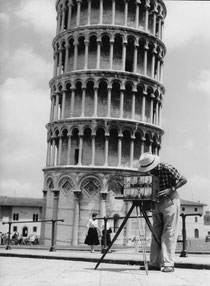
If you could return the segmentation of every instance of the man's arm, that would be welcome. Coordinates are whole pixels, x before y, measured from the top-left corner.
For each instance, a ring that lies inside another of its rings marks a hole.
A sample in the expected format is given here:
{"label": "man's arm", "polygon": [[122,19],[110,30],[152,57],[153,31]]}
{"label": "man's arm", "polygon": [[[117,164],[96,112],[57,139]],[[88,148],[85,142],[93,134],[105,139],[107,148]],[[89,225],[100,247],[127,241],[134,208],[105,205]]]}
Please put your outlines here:
{"label": "man's arm", "polygon": [[181,187],[187,183],[187,179],[183,176],[181,176],[180,180],[178,182],[174,187],[176,189],[180,188]]}
{"label": "man's arm", "polygon": [[162,196],[167,196],[169,195],[177,189],[181,187],[187,183],[187,179],[183,176],[181,176],[181,177],[177,183],[177,184],[171,187],[166,189],[159,192],[159,196],[161,197]]}

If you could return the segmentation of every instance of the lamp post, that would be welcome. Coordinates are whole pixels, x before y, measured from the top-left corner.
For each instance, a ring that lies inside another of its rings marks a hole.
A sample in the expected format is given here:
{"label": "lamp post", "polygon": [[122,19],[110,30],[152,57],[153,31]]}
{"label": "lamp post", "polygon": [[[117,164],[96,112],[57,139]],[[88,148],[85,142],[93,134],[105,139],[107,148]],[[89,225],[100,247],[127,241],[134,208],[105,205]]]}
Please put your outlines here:
{"label": "lamp post", "polygon": [[186,217],[189,216],[202,216],[202,214],[201,213],[195,214],[196,213],[187,214],[181,213],[180,215],[182,218],[182,234],[183,238],[182,242],[183,244],[183,248],[181,252],[180,257],[186,257],[188,256],[186,248]]}

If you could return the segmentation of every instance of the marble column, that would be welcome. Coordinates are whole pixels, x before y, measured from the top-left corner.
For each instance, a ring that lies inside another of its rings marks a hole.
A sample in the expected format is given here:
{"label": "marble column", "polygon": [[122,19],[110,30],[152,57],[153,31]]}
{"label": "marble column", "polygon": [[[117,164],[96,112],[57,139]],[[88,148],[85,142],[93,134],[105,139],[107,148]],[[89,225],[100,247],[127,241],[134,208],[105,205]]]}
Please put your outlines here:
{"label": "marble column", "polygon": [[71,107],[70,105],[71,108],[70,113],[70,117],[73,117],[74,113],[74,109],[75,97],[75,90],[73,87],[71,90]]}
{"label": "marble column", "polygon": [[112,25],[116,24],[115,23],[115,15],[116,11],[115,13],[116,9],[116,2],[115,1],[117,0],[113,0],[112,3]]}
{"label": "marble column", "polygon": [[68,16],[68,20],[67,29],[69,30],[71,28],[71,24],[72,12],[72,7],[73,5],[71,0],[70,1],[68,4],[69,11]]}
{"label": "marble column", "polygon": [[104,166],[108,166],[108,157],[109,143],[109,134],[105,134],[105,159]]}
{"label": "marble column", "polygon": [[61,115],[61,119],[64,119],[65,117],[65,112],[66,98],[66,92],[65,88],[62,92],[62,102]]}
{"label": "marble column", "polygon": [[81,2],[83,1],[79,0],[75,0],[77,1],[77,12],[76,23],[76,27],[79,27],[80,23],[81,8]]}
{"label": "marble column", "polygon": [[87,38],[84,42],[85,46],[85,54],[84,69],[86,70],[88,66],[88,55],[89,45],[89,41]]}
{"label": "marble column", "polygon": [[70,165],[71,161],[70,163],[71,149],[71,134],[68,133],[67,135],[68,137],[68,144],[67,159],[67,165]]}
{"label": "marble column", "polygon": [[95,163],[95,136],[97,135],[93,134],[92,135],[92,156],[91,165],[93,165],[94,167]]}
{"label": "marble column", "polygon": [[123,134],[119,134],[118,137],[118,167],[121,166],[122,151],[122,142]]}
{"label": "marble column", "polygon": [[78,245],[78,239],[79,225],[79,221],[80,209],[79,205],[81,194],[82,192],[79,190],[75,190],[74,193],[74,216],[73,221],[72,238],[72,245],[74,246]]}

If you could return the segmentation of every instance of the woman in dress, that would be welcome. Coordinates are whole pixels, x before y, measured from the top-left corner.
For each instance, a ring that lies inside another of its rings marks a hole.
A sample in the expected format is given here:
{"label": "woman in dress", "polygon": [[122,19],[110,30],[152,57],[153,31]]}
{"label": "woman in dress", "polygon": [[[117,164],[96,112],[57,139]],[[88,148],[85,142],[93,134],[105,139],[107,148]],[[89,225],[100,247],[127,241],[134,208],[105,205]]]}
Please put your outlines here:
{"label": "woman in dress", "polygon": [[95,213],[93,213],[91,218],[88,220],[87,227],[87,234],[84,243],[91,246],[91,253],[95,252],[94,251],[94,247],[95,245],[99,245],[101,243],[99,242],[100,230],[98,224],[98,220],[96,218],[97,214]]}

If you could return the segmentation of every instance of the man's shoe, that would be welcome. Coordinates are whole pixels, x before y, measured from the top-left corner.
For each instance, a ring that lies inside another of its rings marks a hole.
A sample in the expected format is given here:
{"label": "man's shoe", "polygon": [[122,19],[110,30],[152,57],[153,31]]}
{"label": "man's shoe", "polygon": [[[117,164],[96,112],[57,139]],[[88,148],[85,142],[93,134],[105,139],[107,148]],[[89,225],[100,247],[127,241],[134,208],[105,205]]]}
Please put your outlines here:
{"label": "man's shoe", "polygon": [[169,272],[174,272],[174,270],[175,272],[174,267],[170,266],[167,266],[163,268],[162,271],[162,272],[166,272],[164,273]]}
{"label": "man's shoe", "polygon": [[[157,266],[148,265],[148,270],[159,271],[161,270],[161,268]],[[145,266],[142,266],[138,269],[142,270],[146,270]]]}

